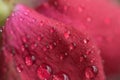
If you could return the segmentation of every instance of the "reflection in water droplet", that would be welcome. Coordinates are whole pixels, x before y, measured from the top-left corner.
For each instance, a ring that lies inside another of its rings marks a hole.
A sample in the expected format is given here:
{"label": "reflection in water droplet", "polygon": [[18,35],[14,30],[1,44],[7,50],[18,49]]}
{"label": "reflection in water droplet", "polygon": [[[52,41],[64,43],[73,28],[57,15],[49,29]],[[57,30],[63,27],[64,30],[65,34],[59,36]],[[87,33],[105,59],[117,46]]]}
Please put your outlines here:
{"label": "reflection in water droplet", "polygon": [[20,72],[24,71],[23,70],[23,65],[19,64],[17,67],[17,71]]}
{"label": "reflection in water droplet", "polygon": [[52,80],[70,80],[67,74],[63,73],[60,73],[52,76]]}
{"label": "reflection in water droplet", "polygon": [[38,77],[42,80],[48,80],[50,77],[52,73],[52,70],[50,66],[46,64],[42,64],[42,66],[41,64],[37,70],[37,73]]}
{"label": "reflection in water droplet", "polygon": [[92,67],[87,67],[85,71],[85,77],[90,80],[95,78],[98,73],[98,70],[96,66],[90,66]]}

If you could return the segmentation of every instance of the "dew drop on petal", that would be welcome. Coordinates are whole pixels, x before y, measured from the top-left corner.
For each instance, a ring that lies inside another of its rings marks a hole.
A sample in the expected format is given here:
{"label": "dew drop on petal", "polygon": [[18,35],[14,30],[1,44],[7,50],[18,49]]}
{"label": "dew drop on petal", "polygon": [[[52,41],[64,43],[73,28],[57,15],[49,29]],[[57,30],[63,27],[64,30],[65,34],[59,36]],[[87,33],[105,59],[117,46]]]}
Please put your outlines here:
{"label": "dew drop on petal", "polygon": [[90,41],[87,39],[83,39],[83,43],[86,44]]}
{"label": "dew drop on petal", "polygon": [[24,12],[25,15],[28,15],[28,12]]}
{"label": "dew drop on petal", "polygon": [[44,53],[46,51],[47,51],[48,48],[45,46],[43,48]]}
{"label": "dew drop on petal", "polygon": [[65,40],[66,38],[67,40],[70,36],[70,31],[68,31],[64,33]]}
{"label": "dew drop on petal", "polygon": [[23,70],[23,65],[19,64],[17,67],[17,71],[20,72],[24,71]]}
{"label": "dew drop on petal", "polygon": [[54,5],[57,6],[58,4],[58,2],[56,1],[54,1]]}
{"label": "dew drop on petal", "polygon": [[76,47],[76,43],[71,43],[69,46],[69,50],[71,51],[72,50]]}
{"label": "dew drop on petal", "polygon": [[90,49],[86,51],[87,56],[88,55],[93,53],[93,51],[94,50]]}
{"label": "dew drop on petal", "polygon": [[32,56],[26,56],[25,59],[25,63],[27,66],[31,66],[33,64],[34,58],[33,60]]}
{"label": "dew drop on petal", "polygon": [[48,80],[50,77],[52,73],[52,70],[50,66],[46,64],[43,64],[39,66],[37,70],[37,74],[40,79],[43,80]]}
{"label": "dew drop on petal", "polygon": [[50,33],[54,33],[55,29],[53,27],[50,29]]}
{"label": "dew drop on petal", "polygon": [[44,22],[43,24],[43,21],[40,21],[40,26],[43,26]]}
{"label": "dew drop on petal", "polygon": [[81,55],[80,58],[80,62],[83,62],[84,59]]}
{"label": "dew drop on petal", "polygon": [[36,48],[38,45],[37,43],[33,43],[35,44],[31,44],[31,48],[32,50]]}
{"label": "dew drop on petal", "polygon": [[67,74],[63,73],[60,73],[52,76],[52,80],[70,80]]}
{"label": "dew drop on petal", "polygon": [[90,66],[92,67],[87,67],[85,71],[85,77],[90,80],[95,78],[98,73],[98,70],[96,66]]}
{"label": "dew drop on petal", "polygon": [[83,9],[80,5],[78,8],[78,12],[80,13],[84,10]]}
{"label": "dew drop on petal", "polygon": [[92,18],[91,17],[87,17],[87,22],[91,22],[92,20]]}
{"label": "dew drop on petal", "polygon": [[23,18],[20,18],[20,21],[23,21]]}
{"label": "dew drop on petal", "polygon": [[60,56],[60,60],[66,59],[65,58],[69,55],[68,54],[66,51],[65,53],[61,53]]}

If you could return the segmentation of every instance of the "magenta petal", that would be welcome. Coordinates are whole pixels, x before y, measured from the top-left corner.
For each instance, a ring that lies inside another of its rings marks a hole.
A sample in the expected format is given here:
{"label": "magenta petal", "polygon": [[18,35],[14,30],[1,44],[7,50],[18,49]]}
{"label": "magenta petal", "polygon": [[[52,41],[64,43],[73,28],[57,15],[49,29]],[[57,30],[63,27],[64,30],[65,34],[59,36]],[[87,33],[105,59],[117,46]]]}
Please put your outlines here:
{"label": "magenta petal", "polygon": [[[99,47],[101,50],[101,54],[105,63],[105,71],[108,76],[113,75],[119,74],[120,72],[120,63],[119,65],[120,59],[120,36],[119,38],[120,32],[120,10],[118,6],[114,5],[108,1],[106,0],[50,0],[50,3],[47,3],[43,5],[38,8],[37,7],[37,12],[38,11],[51,18],[53,18],[61,21],[68,24],[74,25],[78,30],[82,30],[84,32],[85,29],[88,34],[89,34]],[[80,26],[83,25],[85,26]]]}
{"label": "magenta petal", "polygon": [[86,80],[91,79],[100,80],[104,80],[104,74],[101,59],[99,55],[99,51],[96,46],[94,46],[89,38],[82,33],[78,31],[72,27],[69,27],[72,25],[66,25],[62,23],[46,17],[38,13],[33,10],[26,7],[22,5],[17,5],[12,15],[8,19],[4,28],[3,35],[3,50],[6,57],[7,58],[12,57],[15,68],[21,80],[72,80],[81,80],[79,79]]}

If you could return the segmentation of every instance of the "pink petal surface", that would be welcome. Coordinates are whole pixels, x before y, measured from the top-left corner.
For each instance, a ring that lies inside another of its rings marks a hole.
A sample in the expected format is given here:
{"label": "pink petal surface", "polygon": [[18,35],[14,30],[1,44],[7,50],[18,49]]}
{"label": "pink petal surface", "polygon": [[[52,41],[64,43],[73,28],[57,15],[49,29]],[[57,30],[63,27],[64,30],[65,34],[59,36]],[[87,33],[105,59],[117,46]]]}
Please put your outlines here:
{"label": "pink petal surface", "polygon": [[[46,80],[44,79],[51,80],[88,80],[92,79],[99,80],[104,80],[104,74],[101,59],[99,54],[99,50],[97,48],[87,36],[79,31],[75,29],[70,25],[66,25],[62,23],[52,19],[50,19],[38,13],[33,10],[26,7],[22,5],[17,5],[13,13],[8,19],[4,28],[3,35],[3,52],[7,60],[12,60],[14,70],[16,74],[17,78],[11,77],[10,76],[9,80]],[[12,74],[7,74],[10,75]]]}
{"label": "pink petal surface", "polygon": [[73,0],[50,0],[50,3],[46,3],[43,5],[37,8],[37,12],[38,11],[43,14],[48,16],[48,17],[56,19],[61,21],[65,23],[66,24],[74,25],[77,29],[82,31],[85,32],[85,31],[91,36],[94,41],[99,47],[101,50],[101,54],[103,58],[104,61],[105,71],[108,76],[113,75],[120,75],[120,63],[119,65],[120,59],[120,36],[119,38],[120,34],[120,11],[118,6],[114,5],[108,1],[106,0]]}

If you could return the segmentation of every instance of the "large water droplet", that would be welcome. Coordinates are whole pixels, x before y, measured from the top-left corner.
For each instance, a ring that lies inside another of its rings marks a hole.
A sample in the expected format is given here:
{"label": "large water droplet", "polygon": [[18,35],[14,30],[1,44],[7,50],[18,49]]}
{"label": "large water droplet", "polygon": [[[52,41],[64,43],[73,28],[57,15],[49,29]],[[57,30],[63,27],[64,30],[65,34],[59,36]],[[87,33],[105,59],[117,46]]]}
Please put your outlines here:
{"label": "large water droplet", "polygon": [[90,80],[95,78],[98,73],[98,70],[96,66],[90,66],[92,67],[87,67],[85,71],[85,77]]}
{"label": "large water droplet", "polygon": [[37,73],[38,77],[42,80],[48,80],[50,77],[52,73],[52,70],[50,66],[46,64],[42,64],[42,66],[41,64],[37,70]]}
{"label": "large water droplet", "polygon": [[68,31],[64,33],[65,40],[66,38],[67,40],[70,36],[70,31]]}
{"label": "large water droplet", "polygon": [[17,71],[20,72],[24,71],[23,70],[23,65],[19,64],[17,67]]}
{"label": "large water droplet", "polygon": [[63,73],[60,73],[52,76],[52,80],[70,80],[67,74]]}

